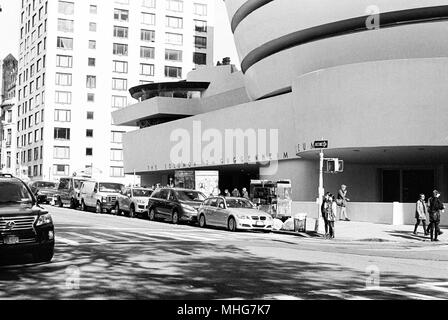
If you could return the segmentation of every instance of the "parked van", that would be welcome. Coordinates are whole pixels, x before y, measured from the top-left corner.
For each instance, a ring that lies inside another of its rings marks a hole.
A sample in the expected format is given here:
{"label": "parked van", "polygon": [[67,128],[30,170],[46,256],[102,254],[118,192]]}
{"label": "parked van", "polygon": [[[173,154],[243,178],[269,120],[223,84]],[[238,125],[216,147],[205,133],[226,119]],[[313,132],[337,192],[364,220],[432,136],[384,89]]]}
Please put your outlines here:
{"label": "parked van", "polygon": [[65,205],[69,205],[71,209],[76,209],[80,205],[79,198],[79,193],[83,182],[88,181],[88,178],[74,177],[67,177],[65,178],[61,178],[59,184],[57,191],[54,197],[54,202],[56,206],[62,207]]}
{"label": "parked van", "polygon": [[124,185],[119,183],[99,181],[85,181],[82,186],[80,193],[80,200],[81,210],[85,211],[91,208],[95,208],[96,213],[102,213],[105,209],[109,213],[111,213],[111,210],[115,208],[115,205],[120,194],[124,188]]}

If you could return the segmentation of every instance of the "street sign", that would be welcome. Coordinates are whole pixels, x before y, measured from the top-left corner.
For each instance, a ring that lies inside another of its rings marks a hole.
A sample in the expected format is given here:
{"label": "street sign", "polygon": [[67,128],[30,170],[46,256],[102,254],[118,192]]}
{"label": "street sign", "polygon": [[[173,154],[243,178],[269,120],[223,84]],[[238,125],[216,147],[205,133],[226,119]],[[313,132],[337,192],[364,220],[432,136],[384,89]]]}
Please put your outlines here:
{"label": "street sign", "polygon": [[328,148],[329,144],[328,140],[324,140],[320,141],[315,141],[313,145],[315,149],[324,149]]}

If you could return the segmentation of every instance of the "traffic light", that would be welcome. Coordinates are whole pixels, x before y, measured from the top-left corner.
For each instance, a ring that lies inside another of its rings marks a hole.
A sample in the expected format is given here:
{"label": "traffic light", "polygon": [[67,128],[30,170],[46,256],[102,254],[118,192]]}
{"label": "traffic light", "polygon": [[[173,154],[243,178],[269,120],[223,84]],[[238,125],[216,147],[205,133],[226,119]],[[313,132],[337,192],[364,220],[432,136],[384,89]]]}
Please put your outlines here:
{"label": "traffic light", "polygon": [[339,173],[344,171],[344,161],[336,158],[331,158],[333,159],[326,159],[324,162],[324,171],[327,173]]}

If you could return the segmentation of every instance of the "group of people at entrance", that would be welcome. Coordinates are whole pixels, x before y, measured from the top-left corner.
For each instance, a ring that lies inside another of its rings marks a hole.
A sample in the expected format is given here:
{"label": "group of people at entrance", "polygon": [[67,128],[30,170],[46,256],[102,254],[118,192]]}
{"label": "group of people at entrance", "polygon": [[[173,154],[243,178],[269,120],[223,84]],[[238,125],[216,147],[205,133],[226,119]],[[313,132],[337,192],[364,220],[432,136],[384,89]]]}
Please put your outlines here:
{"label": "group of people at entrance", "polygon": [[[445,208],[443,203],[440,198],[440,193],[436,190],[433,191],[433,196],[429,198],[428,202],[425,202],[425,195],[420,193],[420,197],[416,205],[416,211],[415,216],[417,221],[414,229],[414,233],[416,236],[418,227],[422,223],[425,236],[431,235],[430,236],[431,241],[439,241],[438,236],[442,234],[439,226],[441,217],[441,213],[443,213]],[[429,225],[426,224],[427,218],[427,213],[429,216]]]}
{"label": "group of people at entrance", "polygon": [[347,189],[346,185],[342,185],[338,193],[337,197],[330,193],[326,193],[322,202],[321,209],[322,216],[325,224],[325,239],[335,239],[335,223],[339,212],[339,220],[351,221],[350,220],[347,215],[347,204],[349,200],[347,197]]}
{"label": "group of people at entrance", "polygon": [[243,188],[241,192],[236,188],[235,187],[231,194],[228,189],[225,189],[223,196],[228,197],[242,197],[248,199],[249,199],[249,194],[246,188]]}

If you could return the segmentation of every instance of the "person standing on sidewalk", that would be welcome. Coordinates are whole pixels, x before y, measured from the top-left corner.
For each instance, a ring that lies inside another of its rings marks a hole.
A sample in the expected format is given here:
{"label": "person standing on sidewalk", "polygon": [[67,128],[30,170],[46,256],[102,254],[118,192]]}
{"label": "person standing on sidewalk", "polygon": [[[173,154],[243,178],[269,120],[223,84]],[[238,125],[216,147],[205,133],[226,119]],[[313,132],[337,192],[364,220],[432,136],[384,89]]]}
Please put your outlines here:
{"label": "person standing on sidewalk", "polygon": [[430,221],[430,233],[431,241],[438,241],[440,217],[441,213],[443,213],[445,208],[441,200],[440,199],[440,193],[436,190],[433,191],[433,195],[434,196],[429,199],[429,207],[428,209]]}
{"label": "person standing on sidewalk", "polygon": [[416,211],[415,216],[417,221],[413,232],[416,236],[418,227],[420,225],[420,221],[422,223],[425,236],[429,235],[428,234],[426,226],[426,215],[428,211],[427,206],[425,202],[425,195],[420,193],[420,197],[416,204]]}
{"label": "person standing on sidewalk", "polygon": [[[339,220],[341,220],[350,221],[350,220],[347,215],[347,202],[351,200],[347,198],[347,186],[345,185],[341,185],[341,189],[338,192],[337,200],[337,205],[339,213]],[[342,218],[344,215],[344,219]]]}
{"label": "person standing on sidewalk", "polygon": [[335,224],[337,212],[337,206],[336,197],[331,194],[328,197],[328,205],[326,209],[327,218],[326,216],[326,218],[328,222],[328,226],[329,232],[328,239],[334,239],[335,237]]}

